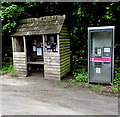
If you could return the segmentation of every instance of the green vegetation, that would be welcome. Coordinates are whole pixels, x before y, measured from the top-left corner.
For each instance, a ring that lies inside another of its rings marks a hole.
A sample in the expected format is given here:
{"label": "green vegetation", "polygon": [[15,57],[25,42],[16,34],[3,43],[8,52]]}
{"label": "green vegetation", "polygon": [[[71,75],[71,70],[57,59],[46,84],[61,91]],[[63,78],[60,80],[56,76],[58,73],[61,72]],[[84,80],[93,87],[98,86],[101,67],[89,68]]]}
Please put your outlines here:
{"label": "green vegetation", "polygon": [[89,84],[88,81],[88,76],[86,68],[75,68],[74,66],[73,76],[74,74],[74,79],[72,79],[68,80],[68,81],[65,85],[65,87],[71,87],[76,89],[77,87],[77,89],[88,88],[100,93],[104,94],[105,95],[111,95],[118,96],[118,94],[120,89],[119,85],[120,87],[120,68],[115,69],[115,75],[113,83],[113,86],[112,83],[110,87],[110,85],[106,85],[98,84],[97,85],[93,84]]}
{"label": "green vegetation", "polygon": [[[69,81],[75,82],[80,82],[87,83],[88,81],[88,76],[87,69],[85,67],[81,68],[77,68],[77,66],[75,69],[75,66],[73,70],[73,74],[75,78],[75,80],[73,81],[72,79]],[[120,86],[120,67],[116,68],[115,69],[115,73],[113,82],[114,86]]]}
{"label": "green vegetation", "polygon": [[75,79],[76,82],[82,82],[87,83],[88,81],[88,76],[86,68],[81,68],[83,69],[78,68],[73,71],[73,72]]}
{"label": "green vegetation", "polygon": [[11,76],[14,77],[18,77],[18,76],[15,71],[12,71],[12,72]]}
{"label": "green vegetation", "polygon": [[3,72],[9,72],[13,71],[13,63],[11,62],[7,62],[9,63],[3,64],[2,69]]}
{"label": "green vegetation", "polygon": [[60,82],[60,86],[64,88],[68,87],[67,86],[67,83],[63,82]]}
{"label": "green vegetation", "polygon": [[[3,47],[3,55],[6,53],[10,53],[12,52],[10,35],[15,32],[16,28],[19,24],[19,22],[21,19],[34,17],[38,17],[52,15],[61,15],[65,14],[66,16],[66,22],[65,22],[68,28],[70,34],[71,42],[71,50],[73,55],[77,55],[78,56],[87,58],[87,28],[91,26],[99,26],[114,25],[116,34],[115,44],[119,45],[119,39],[120,35],[119,30],[120,21],[119,23],[120,11],[120,4],[116,2],[68,2],[21,2],[2,2],[2,10],[0,13],[2,21],[2,27]],[[120,56],[120,51],[116,51],[115,54],[116,57]]]}
{"label": "green vegetation", "polygon": [[8,63],[4,63],[2,67],[2,71],[1,69],[0,73],[3,74],[10,72],[13,73],[10,75],[14,77],[18,77],[18,76],[14,70],[13,67],[13,63],[11,62],[6,62]]}
{"label": "green vegetation", "polygon": [[119,67],[115,69],[115,76],[114,81],[114,85],[120,86],[120,67]]}
{"label": "green vegetation", "polygon": [[74,80],[72,79],[71,79],[66,82],[61,81],[63,82],[55,82],[56,85],[57,83],[60,87],[65,88],[73,88],[75,90],[85,90],[83,89],[88,90],[95,91],[95,92],[103,95],[110,96],[118,97],[119,91],[118,86],[116,85],[111,85],[113,86],[108,85],[104,85],[96,84],[98,85],[92,84],[81,82],[74,82]]}

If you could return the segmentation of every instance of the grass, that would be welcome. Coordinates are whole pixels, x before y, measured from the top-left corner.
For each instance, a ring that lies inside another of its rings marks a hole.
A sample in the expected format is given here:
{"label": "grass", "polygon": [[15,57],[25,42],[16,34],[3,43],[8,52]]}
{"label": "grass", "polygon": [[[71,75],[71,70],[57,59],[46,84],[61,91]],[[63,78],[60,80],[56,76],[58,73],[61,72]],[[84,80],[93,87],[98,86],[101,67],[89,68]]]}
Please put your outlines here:
{"label": "grass", "polygon": [[63,82],[60,82],[60,86],[64,88],[68,87],[67,86],[67,83]]}
{"label": "grass", "polygon": [[104,85],[96,84],[92,84],[81,82],[76,82],[72,79],[69,79],[71,80],[57,82],[58,85],[63,88],[73,88],[75,90],[91,90],[95,92],[103,95],[108,96],[118,97],[119,89],[118,91],[118,86],[114,85]]}
{"label": "grass", "polygon": [[0,73],[7,73],[13,71],[13,66],[12,62],[7,62],[9,63],[4,63],[2,67],[2,71],[1,69]]}
{"label": "grass", "polygon": [[15,71],[12,71],[12,72],[11,76],[14,77],[18,77],[18,76]]}
{"label": "grass", "polygon": [[9,63],[4,63],[2,67],[2,70],[0,72],[2,74],[9,73],[7,72],[12,72],[11,76],[14,77],[18,77],[18,76],[15,72],[13,68],[13,63],[11,62],[7,62]]}

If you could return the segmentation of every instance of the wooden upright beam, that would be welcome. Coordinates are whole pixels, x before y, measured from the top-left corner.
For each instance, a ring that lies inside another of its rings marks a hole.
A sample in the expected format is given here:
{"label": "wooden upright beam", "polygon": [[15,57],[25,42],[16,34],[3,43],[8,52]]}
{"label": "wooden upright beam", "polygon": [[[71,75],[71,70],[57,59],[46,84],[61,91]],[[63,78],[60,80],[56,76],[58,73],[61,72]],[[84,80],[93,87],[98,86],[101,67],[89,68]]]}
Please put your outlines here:
{"label": "wooden upright beam", "polygon": [[24,47],[24,51],[26,54],[26,40],[25,36],[23,36]]}
{"label": "wooden upright beam", "polygon": [[12,49],[14,53],[15,51],[14,40],[13,36],[12,38]]}
{"label": "wooden upright beam", "polygon": [[43,58],[44,58],[45,46],[45,40],[44,35],[42,35],[43,43]]}
{"label": "wooden upright beam", "polygon": [[59,49],[60,49],[59,46],[59,34],[57,34],[57,42],[58,50],[58,54],[60,52]]}

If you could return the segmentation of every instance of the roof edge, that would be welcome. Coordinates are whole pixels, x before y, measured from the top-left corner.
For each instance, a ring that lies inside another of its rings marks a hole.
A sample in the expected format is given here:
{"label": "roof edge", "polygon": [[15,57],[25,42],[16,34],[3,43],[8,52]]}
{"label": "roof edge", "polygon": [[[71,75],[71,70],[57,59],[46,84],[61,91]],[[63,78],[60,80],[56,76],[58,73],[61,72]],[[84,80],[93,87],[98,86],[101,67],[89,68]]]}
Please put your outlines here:
{"label": "roof edge", "polygon": [[27,18],[20,21],[20,23],[26,23],[35,22],[38,21],[36,22],[43,21],[47,21],[56,20],[60,18],[64,18],[65,19],[66,18],[65,14],[63,15],[55,15],[49,16],[45,16],[38,18]]}

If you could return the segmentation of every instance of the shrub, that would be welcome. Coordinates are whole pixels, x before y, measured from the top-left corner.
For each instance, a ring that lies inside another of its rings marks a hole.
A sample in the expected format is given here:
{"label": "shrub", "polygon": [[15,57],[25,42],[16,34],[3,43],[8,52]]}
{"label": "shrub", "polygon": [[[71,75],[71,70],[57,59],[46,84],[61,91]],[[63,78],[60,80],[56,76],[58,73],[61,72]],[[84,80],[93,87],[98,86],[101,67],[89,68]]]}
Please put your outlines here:
{"label": "shrub", "polygon": [[13,71],[13,66],[12,62],[11,62],[4,64],[2,67],[2,71],[6,71],[9,72]]}
{"label": "shrub", "polygon": [[76,76],[76,81],[81,82],[87,83],[88,82],[88,78],[87,74],[83,74],[81,73]]}
{"label": "shrub", "polygon": [[116,85],[120,86],[120,67],[116,69],[115,70],[115,76],[113,81],[114,83],[114,85]]}
{"label": "shrub", "polygon": [[86,68],[80,68],[76,69],[73,73],[75,78],[75,81],[80,82],[82,82],[87,83],[88,81],[88,77]]}

